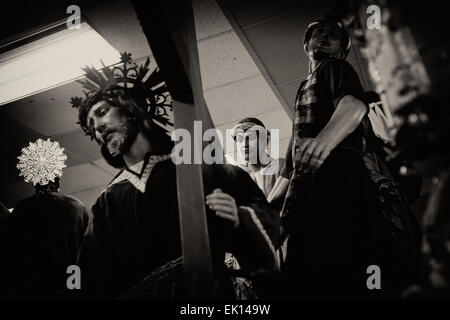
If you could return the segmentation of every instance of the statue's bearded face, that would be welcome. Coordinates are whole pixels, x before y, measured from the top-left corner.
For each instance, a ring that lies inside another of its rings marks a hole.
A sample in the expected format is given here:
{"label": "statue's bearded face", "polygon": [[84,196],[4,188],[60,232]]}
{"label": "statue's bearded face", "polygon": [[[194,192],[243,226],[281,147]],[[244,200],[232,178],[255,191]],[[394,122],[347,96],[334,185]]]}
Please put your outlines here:
{"label": "statue's bearded face", "polygon": [[126,154],[136,138],[138,131],[137,123],[123,113],[119,108],[112,105],[105,101],[101,101],[92,106],[87,115],[87,123],[91,133],[99,143],[105,146],[111,155],[115,157]]}

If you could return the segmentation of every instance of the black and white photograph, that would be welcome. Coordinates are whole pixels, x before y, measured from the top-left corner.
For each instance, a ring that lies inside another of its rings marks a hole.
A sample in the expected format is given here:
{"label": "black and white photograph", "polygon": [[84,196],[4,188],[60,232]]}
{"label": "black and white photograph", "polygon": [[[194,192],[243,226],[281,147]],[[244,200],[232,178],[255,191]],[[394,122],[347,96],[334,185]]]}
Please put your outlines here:
{"label": "black and white photograph", "polygon": [[294,307],[301,301],[405,301],[450,299],[450,78],[450,37],[447,14],[441,2],[393,0],[172,0],[20,1],[5,2],[0,12],[0,301],[168,301],[166,318],[187,319],[242,317],[273,318],[282,303]]}

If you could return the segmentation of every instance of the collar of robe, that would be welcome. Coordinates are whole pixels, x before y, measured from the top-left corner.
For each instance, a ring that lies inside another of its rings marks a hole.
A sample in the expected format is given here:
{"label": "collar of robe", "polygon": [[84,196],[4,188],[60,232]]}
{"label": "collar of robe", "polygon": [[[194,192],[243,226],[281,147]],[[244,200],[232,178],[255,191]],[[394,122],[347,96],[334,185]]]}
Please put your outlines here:
{"label": "collar of robe", "polygon": [[[152,170],[157,163],[166,160],[170,158],[170,155],[156,155],[148,153],[145,158],[145,159],[129,168],[125,168],[110,184],[110,186],[117,183],[127,180],[137,189],[144,194],[146,187],[147,181],[150,175]],[[139,174],[136,172],[140,172]]]}

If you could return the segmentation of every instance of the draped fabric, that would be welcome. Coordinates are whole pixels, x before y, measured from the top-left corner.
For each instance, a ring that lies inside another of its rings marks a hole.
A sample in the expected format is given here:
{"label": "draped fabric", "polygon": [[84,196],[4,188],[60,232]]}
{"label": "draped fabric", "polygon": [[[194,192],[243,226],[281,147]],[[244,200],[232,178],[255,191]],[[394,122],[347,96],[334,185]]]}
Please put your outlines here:
{"label": "draped fabric", "polygon": [[[160,267],[169,264],[181,256],[181,245],[177,198],[176,169],[172,162],[150,155],[143,163],[141,172],[124,169],[100,196],[92,208],[93,218],[89,226],[82,248],[79,253],[79,263],[84,273],[82,293],[87,297],[108,298],[115,298],[137,285],[147,276]],[[277,266],[274,244],[277,240],[279,221],[278,214],[270,208],[263,194],[243,170],[229,165],[214,165],[212,172],[204,182],[205,196],[218,188],[234,197],[239,209],[240,226],[235,229],[226,221],[217,217],[213,212],[207,210],[208,225],[214,273],[219,285],[219,297],[232,296],[231,285],[225,274],[224,257],[225,251],[232,252],[237,258],[242,267],[250,273],[275,270]],[[170,297],[183,297],[180,286],[174,284],[178,291],[170,294]],[[164,294],[159,295],[146,295],[152,298],[170,298]],[[145,182],[145,190],[138,188],[138,181]],[[175,281],[179,281],[179,277],[174,277]],[[155,293],[160,289],[154,288]],[[133,180],[130,175],[136,176]]]}

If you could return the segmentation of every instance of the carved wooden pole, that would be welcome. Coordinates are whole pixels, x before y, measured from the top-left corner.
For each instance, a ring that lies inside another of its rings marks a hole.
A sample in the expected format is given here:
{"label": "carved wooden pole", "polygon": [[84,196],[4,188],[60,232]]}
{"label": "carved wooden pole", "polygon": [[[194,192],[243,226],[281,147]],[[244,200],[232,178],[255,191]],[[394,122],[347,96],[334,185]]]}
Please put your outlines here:
{"label": "carved wooden pole", "polygon": [[[203,131],[213,126],[203,95],[193,12],[191,1],[165,1],[151,2],[151,7],[146,7],[143,1],[133,1],[135,9],[156,60],[170,91],[173,101],[175,128],[183,128],[188,130],[194,138],[194,120],[202,121]],[[200,164],[182,164],[177,166],[177,183],[182,245],[184,264],[185,287],[188,298],[195,298],[210,299],[214,297],[215,285],[213,275],[205,206],[204,199],[202,168]],[[198,142],[193,140],[192,151],[196,150],[202,152],[202,145],[193,146]]]}

